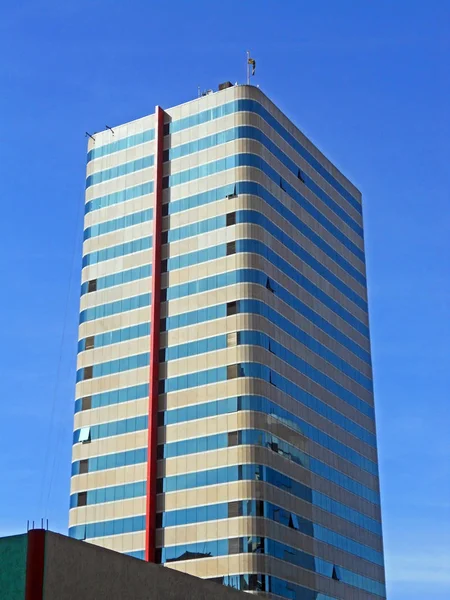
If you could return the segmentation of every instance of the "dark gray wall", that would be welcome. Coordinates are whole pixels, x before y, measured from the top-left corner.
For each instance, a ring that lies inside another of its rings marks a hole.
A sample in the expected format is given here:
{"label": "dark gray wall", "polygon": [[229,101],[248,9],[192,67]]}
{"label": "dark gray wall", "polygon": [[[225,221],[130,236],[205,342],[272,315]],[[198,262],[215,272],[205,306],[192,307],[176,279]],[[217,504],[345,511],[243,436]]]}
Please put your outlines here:
{"label": "dark gray wall", "polygon": [[191,600],[238,600],[243,598],[244,594],[216,583],[206,581],[157,565],[152,564],[86,543],[71,539],[48,531],[46,535],[45,554],[44,600]]}

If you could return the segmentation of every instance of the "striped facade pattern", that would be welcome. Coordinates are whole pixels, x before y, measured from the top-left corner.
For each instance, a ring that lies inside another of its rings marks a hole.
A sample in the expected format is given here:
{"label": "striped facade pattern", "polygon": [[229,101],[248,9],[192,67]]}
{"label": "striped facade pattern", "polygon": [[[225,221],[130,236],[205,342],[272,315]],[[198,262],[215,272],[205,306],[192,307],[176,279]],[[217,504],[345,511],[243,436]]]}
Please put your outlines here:
{"label": "striped facade pattern", "polygon": [[[256,87],[235,86],[165,111],[162,208],[158,442],[155,558],[169,567],[273,598],[367,600],[385,597],[383,552],[360,193]],[[141,558],[145,558],[150,350],[155,188],[155,118],[154,114],[99,134],[89,142],[69,532],[71,536]]]}

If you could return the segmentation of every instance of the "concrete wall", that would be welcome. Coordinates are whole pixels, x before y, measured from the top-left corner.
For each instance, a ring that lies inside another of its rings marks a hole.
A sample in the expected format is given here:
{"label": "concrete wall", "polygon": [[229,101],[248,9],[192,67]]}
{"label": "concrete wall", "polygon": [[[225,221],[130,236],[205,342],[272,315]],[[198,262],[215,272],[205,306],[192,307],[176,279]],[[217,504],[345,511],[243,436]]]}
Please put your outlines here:
{"label": "concrete wall", "polygon": [[45,550],[44,600],[154,600],[158,599],[171,600],[205,600],[211,598],[218,600],[230,600],[242,598],[243,594],[219,584],[203,580],[157,565],[151,564],[90,544],[71,539],[51,532],[46,532]]}

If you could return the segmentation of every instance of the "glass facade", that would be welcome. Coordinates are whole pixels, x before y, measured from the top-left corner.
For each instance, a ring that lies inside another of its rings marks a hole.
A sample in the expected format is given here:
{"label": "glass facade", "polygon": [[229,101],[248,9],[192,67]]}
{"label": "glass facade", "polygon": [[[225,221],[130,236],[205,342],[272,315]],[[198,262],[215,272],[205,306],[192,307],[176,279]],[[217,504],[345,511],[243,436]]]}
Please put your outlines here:
{"label": "glass facade", "polygon": [[[152,115],[98,134],[88,147],[69,535],[142,559],[147,555],[151,527],[157,527],[153,547],[156,562],[257,595],[304,600],[364,600],[386,598],[361,200],[361,194],[258,89],[248,86],[235,86],[165,111],[162,129]],[[154,381],[150,381],[150,366],[159,363],[157,414],[149,412]],[[161,310],[160,333],[155,354],[152,318],[154,293]],[[157,423],[157,445],[149,445],[151,422]],[[146,480],[153,460],[157,470],[152,485]],[[153,263],[154,252],[161,248],[161,263]],[[162,134],[165,138],[162,152],[156,144]]]}

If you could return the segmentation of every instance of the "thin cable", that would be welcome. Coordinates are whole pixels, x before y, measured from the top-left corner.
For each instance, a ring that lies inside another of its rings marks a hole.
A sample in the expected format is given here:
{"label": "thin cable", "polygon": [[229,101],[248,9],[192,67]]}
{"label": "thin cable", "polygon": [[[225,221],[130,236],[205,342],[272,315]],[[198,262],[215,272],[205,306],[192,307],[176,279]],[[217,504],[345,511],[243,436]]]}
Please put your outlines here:
{"label": "thin cable", "polygon": [[[58,362],[53,393],[50,423],[44,466],[39,505],[44,512],[44,516],[48,518],[48,506],[52,489],[57,454],[61,438],[61,429],[57,435],[50,472],[50,479],[48,485],[48,491],[45,505],[43,505],[44,492],[50,458],[51,446],[51,442],[55,426],[56,404],[60,382],[62,361],[64,350],[64,344],[67,332],[68,314],[71,294],[72,292],[75,269],[75,261],[77,258],[79,227],[82,206],[84,208],[84,202],[79,202],[76,220],[75,237],[73,245],[71,266],[68,291],[66,298],[63,323],[63,328],[60,342]],[[77,274],[79,269],[76,269]]]}

